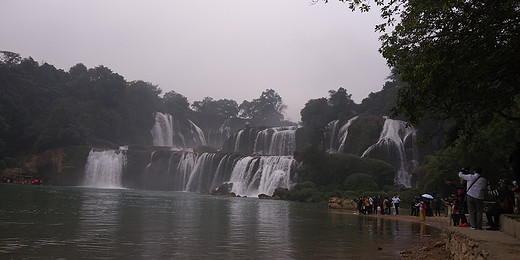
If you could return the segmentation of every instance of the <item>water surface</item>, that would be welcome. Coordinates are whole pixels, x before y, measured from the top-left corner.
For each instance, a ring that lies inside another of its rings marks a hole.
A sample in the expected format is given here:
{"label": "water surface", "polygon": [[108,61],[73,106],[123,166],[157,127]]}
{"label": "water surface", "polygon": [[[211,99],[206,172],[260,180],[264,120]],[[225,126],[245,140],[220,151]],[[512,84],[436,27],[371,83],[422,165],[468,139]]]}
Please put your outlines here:
{"label": "water surface", "polygon": [[192,193],[118,189],[102,189],[78,187],[59,187],[0,184],[0,258],[104,259],[138,258],[155,259],[311,259],[396,259],[400,250],[406,249],[419,241],[432,239],[441,235],[437,229],[411,222],[374,218],[367,218],[354,215],[333,213],[321,204],[241,198],[219,197]]}

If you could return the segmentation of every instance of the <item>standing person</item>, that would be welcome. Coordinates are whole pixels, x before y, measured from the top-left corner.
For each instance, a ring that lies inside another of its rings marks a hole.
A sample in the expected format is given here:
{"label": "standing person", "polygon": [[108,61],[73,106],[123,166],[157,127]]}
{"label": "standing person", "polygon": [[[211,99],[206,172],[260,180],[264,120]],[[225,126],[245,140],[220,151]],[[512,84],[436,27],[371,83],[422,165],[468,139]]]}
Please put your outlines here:
{"label": "standing person", "polygon": [[399,209],[400,197],[399,199],[398,194],[395,194],[393,198],[392,199],[392,204],[394,205],[395,211],[395,215],[398,215],[399,214],[398,207]]}
{"label": "standing person", "polygon": [[467,202],[470,220],[470,225],[472,230],[482,229],[483,202],[487,182],[485,178],[481,176],[482,170],[480,167],[476,167],[472,175],[471,173],[466,174],[464,173],[465,169],[463,168],[458,174],[459,177],[466,180],[467,189],[466,193],[467,198]]}
{"label": "standing person", "polygon": [[501,214],[510,214],[514,212],[514,195],[513,191],[509,189],[510,181],[503,179],[499,182],[500,187],[498,189],[492,190],[488,184],[488,194],[493,196],[497,199],[495,203],[492,208],[486,211],[487,222],[488,222],[490,227],[486,230],[499,230],[499,219]]}
{"label": "standing person", "polygon": [[466,180],[462,179],[460,179],[460,184],[457,189],[457,193],[455,194],[456,200],[454,204],[456,209],[457,219],[457,226],[465,227],[469,226],[468,222],[466,218],[467,207],[466,188],[467,184]]}
{"label": "standing person", "polygon": [[433,215],[435,216],[439,216],[441,215],[440,211],[441,213],[441,200],[437,198],[434,198],[432,203],[433,211]]}

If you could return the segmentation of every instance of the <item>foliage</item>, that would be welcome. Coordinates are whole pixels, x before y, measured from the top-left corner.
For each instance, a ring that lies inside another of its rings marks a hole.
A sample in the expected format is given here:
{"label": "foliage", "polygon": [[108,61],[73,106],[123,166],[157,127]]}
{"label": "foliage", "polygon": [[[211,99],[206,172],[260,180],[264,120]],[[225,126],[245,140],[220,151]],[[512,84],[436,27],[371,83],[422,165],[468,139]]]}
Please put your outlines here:
{"label": "foliage", "polygon": [[359,106],[359,113],[374,115],[385,116],[392,114],[392,109],[396,106],[397,94],[399,89],[405,84],[397,79],[397,75],[393,74],[389,78],[390,80],[386,81],[381,91],[374,93],[370,93],[367,98],[363,99],[361,104]]}
{"label": "foliage", "polygon": [[243,101],[239,108],[239,114],[241,118],[245,118],[250,120],[251,125],[256,126],[275,126],[279,124],[284,120],[283,112],[286,108],[286,106],[283,102],[281,97],[272,89],[268,89],[263,91],[260,97],[251,101]]}
{"label": "foliage", "polygon": [[[80,63],[73,66],[66,72],[46,63],[40,64],[31,58],[22,58],[19,54],[7,51],[0,51],[0,158],[22,155],[54,148],[75,145],[109,144],[110,146],[120,144],[150,144],[152,138],[150,130],[155,123],[154,112],[159,111],[171,114],[180,119],[188,120],[192,119],[207,129],[217,129],[226,120],[236,118],[240,109],[235,101],[226,99],[214,100],[210,97],[194,102],[191,107],[186,97],[174,91],[169,91],[161,98],[161,89],[151,83],[138,80],[128,82],[120,75],[103,66],[88,68]],[[286,107],[281,98],[274,90],[268,89],[256,100],[244,102],[241,108],[254,124],[272,126],[285,124],[282,113]]]}
{"label": "foliage", "polygon": [[178,93],[172,90],[173,91],[166,92],[164,95],[162,100],[163,112],[176,116],[176,117],[187,118],[191,110],[190,111],[190,106],[187,98],[181,94]]}
{"label": "foliage", "polygon": [[337,91],[329,90],[329,96],[328,103],[330,107],[330,114],[335,115],[336,119],[343,120],[347,120],[353,117],[356,113],[356,105],[352,99],[352,95],[348,93],[346,89],[340,87]]}
{"label": "foliage", "polygon": [[210,97],[206,97],[201,101],[195,101],[191,106],[194,111],[194,120],[198,126],[204,129],[218,129],[223,122],[228,119],[236,118],[238,115],[238,111],[239,111],[237,102],[233,100],[225,99],[215,100]]}
{"label": "foliage", "polygon": [[371,176],[380,189],[385,185],[393,184],[395,172],[392,166],[384,162],[378,160],[366,158],[361,158],[355,155],[349,154],[328,154],[312,145],[308,144],[295,155],[295,159],[303,163],[298,169],[298,173],[302,181],[310,181],[321,187],[328,186],[332,189],[337,188],[341,188],[341,186],[349,176],[355,173],[362,173]]}
{"label": "foliage", "polygon": [[337,91],[333,90],[329,90],[329,99],[322,98],[309,100],[300,112],[303,126],[304,127],[303,134],[306,141],[313,145],[322,145],[323,137],[325,133],[328,123],[334,120],[341,120],[345,121],[351,118],[358,113],[358,107],[351,98],[351,94],[348,94],[347,90],[340,87]]}
{"label": "foliage", "polygon": [[[520,66],[518,62],[520,58],[520,3],[516,1],[473,0],[467,1],[432,0],[424,1],[394,0],[392,1],[375,1],[374,4],[381,6],[381,17],[385,19],[384,23],[376,26],[376,30],[383,32],[388,28],[393,28],[392,32],[381,34],[382,44],[380,50],[387,62],[407,85],[400,88],[395,112],[404,114],[409,122],[417,124],[426,119],[449,120],[452,126],[469,138],[463,139],[471,142],[476,129],[487,126],[497,115],[512,121],[520,121],[520,112],[516,109],[520,92]],[[362,11],[369,11],[371,2],[364,0],[339,0],[348,3],[353,11],[357,6]]]}
{"label": "foliage", "polygon": [[302,182],[295,185],[290,190],[285,188],[277,188],[273,194],[273,197],[277,197],[281,199],[286,200],[305,202],[322,202],[328,200],[329,196],[325,192],[319,191],[317,185],[312,182],[308,181],[306,182]]}
{"label": "foliage", "polygon": [[349,190],[358,192],[358,194],[361,194],[368,191],[375,191],[379,189],[378,184],[374,181],[373,177],[367,174],[359,173],[354,173],[345,179],[343,186],[345,190]]}

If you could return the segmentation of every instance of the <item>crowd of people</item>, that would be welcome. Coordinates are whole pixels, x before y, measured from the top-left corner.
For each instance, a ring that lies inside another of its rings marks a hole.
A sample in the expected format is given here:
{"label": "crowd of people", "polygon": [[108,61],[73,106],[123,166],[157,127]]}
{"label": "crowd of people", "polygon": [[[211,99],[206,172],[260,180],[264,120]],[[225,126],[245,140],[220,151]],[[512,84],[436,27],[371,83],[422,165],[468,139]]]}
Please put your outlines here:
{"label": "crowd of people", "polygon": [[[472,171],[467,167],[461,169],[458,173],[459,183],[448,183],[452,189],[451,196],[441,199],[425,194],[421,196],[418,195],[410,202],[411,216],[420,216],[422,220],[426,217],[442,216],[446,217],[450,217],[450,222],[453,226],[464,227],[469,227],[473,230],[483,230],[484,215],[487,226],[486,230],[499,230],[500,226],[499,220],[501,214],[507,214],[518,213],[518,202],[520,195],[520,190],[517,182],[509,179],[501,179],[495,189],[482,174],[482,170],[479,166]],[[399,209],[400,199],[397,193],[392,198],[379,196],[361,196],[356,200],[359,213],[364,214],[399,215]],[[493,205],[489,207],[484,207],[484,199],[495,201]],[[444,210],[444,214],[440,213]]]}
{"label": "crowd of people", "polygon": [[358,210],[360,214],[371,215],[371,214],[388,215],[390,214],[397,215],[399,214],[399,209],[400,199],[397,193],[391,198],[387,197],[389,196],[384,197],[378,196],[373,197],[371,196],[360,196],[356,201]]}

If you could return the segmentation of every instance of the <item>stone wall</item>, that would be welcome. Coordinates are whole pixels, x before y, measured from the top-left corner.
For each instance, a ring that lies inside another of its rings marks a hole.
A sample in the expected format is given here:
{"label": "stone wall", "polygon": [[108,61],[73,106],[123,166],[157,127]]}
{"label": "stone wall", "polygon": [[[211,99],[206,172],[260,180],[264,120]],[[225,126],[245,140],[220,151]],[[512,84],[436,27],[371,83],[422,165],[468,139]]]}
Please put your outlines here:
{"label": "stone wall", "polygon": [[446,245],[447,249],[451,254],[454,260],[482,259],[488,259],[490,254],[486,250],[481,247],[479,242],[458,232],[454,231],[446,230]]}

